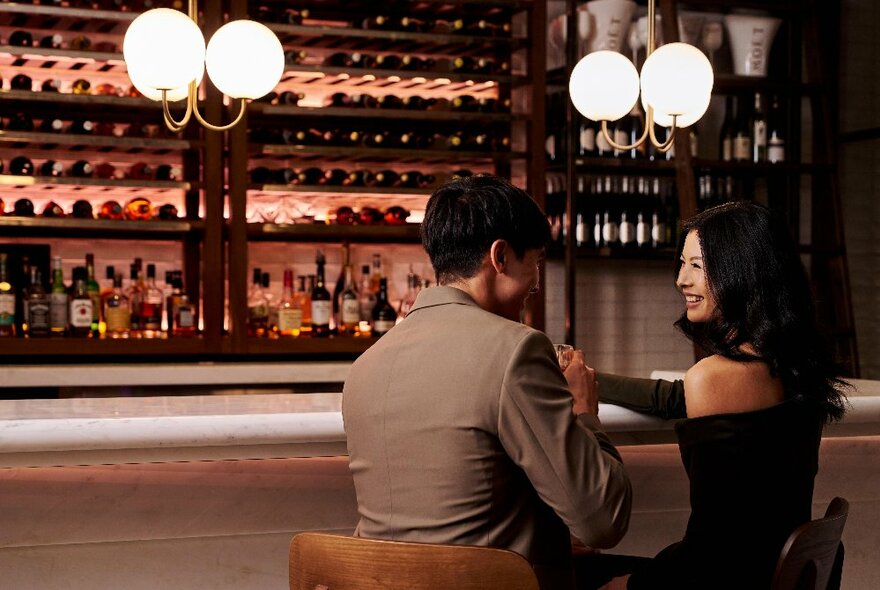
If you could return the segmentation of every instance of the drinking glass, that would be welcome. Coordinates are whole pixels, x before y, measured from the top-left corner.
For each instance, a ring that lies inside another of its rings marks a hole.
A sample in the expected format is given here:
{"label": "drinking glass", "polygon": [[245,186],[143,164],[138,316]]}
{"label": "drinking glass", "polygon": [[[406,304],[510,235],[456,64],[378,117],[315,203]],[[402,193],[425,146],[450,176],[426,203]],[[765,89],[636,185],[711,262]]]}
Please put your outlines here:
{"label": "drinking glass", "polygon": [[573,358],[574,348],[572,345],[564,344],[554,344],[554,347],[561,370],[564,372],[570,364]]}

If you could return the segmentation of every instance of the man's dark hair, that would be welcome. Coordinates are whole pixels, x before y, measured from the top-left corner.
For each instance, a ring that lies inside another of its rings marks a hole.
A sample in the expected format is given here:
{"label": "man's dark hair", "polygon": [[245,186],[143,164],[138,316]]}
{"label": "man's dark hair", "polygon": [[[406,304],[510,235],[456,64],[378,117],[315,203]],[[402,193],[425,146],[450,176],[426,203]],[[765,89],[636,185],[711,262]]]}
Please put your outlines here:
{"label": "man's dark hair", "polygon": [[[837,369],[816,324],[810,286],[797,249],[783,220],[764,206],[739,200],[707,209],[684,223],[678,251],[681,255],[685,235],[696,230],[701,248],[707,285],[716,303],[715,313],[706,323],[693,324],[684,313],[676,323],[677,327],[709,353],[744,361],[762,360],[768,364],[772,373],[782,379],[787,395],[811,402],[829,419],[841,419],[845,409],[845,399],[839,390],[847,385],[838,376]],[[742,345],[751,345],[756,351],[755,355],[743,352]],[[683,263],[679,257],[676,268],[676,276]]]}
{"label": "man's dark hair", "polygon": [[490,175],[474,175],[450,181],[435,190],[428,202],[421,230],[422,243],[430,258],[439,284],[474,276],[478,270],[482,260],[495,240],[502,239],[507,241],[518,258],[522,258],[527,250],[544,248],[550,240],[550,227],[544,213],[529,194],[499,177]]}

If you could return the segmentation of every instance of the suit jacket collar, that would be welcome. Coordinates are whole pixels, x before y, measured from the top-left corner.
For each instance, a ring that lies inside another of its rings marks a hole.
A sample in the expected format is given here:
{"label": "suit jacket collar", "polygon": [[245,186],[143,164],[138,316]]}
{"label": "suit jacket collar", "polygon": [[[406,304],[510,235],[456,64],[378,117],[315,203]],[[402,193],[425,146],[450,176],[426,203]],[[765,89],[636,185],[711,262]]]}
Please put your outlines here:
{"label": "suit jacket collar", "polygon": [[462,290],[454,287],[446,286],[437,286],[421,290],[417,296],[410,313],[411,314],[420,309],[451,304],[467,305],[476,307],[480,307],[475,300],[468,294]]}

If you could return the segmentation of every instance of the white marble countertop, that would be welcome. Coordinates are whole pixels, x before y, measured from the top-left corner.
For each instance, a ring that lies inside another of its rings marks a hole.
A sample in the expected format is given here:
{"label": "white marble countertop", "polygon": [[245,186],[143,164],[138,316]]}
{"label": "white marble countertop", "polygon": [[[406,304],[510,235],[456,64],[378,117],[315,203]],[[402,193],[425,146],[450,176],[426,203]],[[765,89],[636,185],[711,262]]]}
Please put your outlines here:
{"label": "white marble countertop", "polygon": [[[276,458],[342,455],[346,453],[345,438],[340,410],[341,393],[316,393],[312,394],[284,394],[109,398],[86,398],[39,400],[0,400],[0,467],[27,467],[240,459]],[[674,442],[673,422],[637,413],[617,406],[600,404],[600,420],[615,442],[624,445]],[[851,409],[842,423],[826,427],[826,436],[856,436],[880,434],[880,382],[855,381],[856,389],[850,396]]]}

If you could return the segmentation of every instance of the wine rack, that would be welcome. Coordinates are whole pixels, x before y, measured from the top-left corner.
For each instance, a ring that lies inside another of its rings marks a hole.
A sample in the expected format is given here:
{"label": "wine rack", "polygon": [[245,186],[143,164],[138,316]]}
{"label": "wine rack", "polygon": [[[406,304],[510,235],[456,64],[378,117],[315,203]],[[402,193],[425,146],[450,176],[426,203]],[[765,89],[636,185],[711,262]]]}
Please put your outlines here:
{"label": "wine rack", "polygon": [[[248,17],[263,22],[278,35],[288,59],[284,74],[274,93],[250,104],[244,121],[227,134],[206,133],[195,124],[179,135],[163,131],[161,106],[132,92],[121,52],[123,32],[143,8],[140,2],[70,1],[54,5],[0,2],[0,108],[4,124],[19,112],[33,119],[33,128],[0,127],[0,163],[23,154],[33,161],[34,174],[0,173],[0,194],[7,212],[0,216],[0,235],[16,240],[79,240],[134,240],[179,245],[186,286],[200,307],[203,329],[199,338],[118,341],[54,339],[0,339],[0,353],[19,359],[63,360],[68,357],[171,358],[219,358],[248,355],[312,358],[354,358],[374,341],[368,338],[271,340],[246,337],[249,244],[276,244],[286,248],[331,248],[344,243],[418,249],[421,214],[432,190],[454,174],[490,172],[510,178],[542,200],[542,159],[534,155],[543,135],[543,72],[536,66],[543,41],[544,3],[518,0],[418,0],[382,4],[320,0],[289,9],[287,3],[206,0],[199,22],[207,36],[227,19]],[[381,145],[297,142],[254,137],[261,128],[333,132],[355,130],[364,135],[409,133],[420,142],[414,147],[395,141]],[[72,203],[86,199],[96,212],[109,200],[124,204],[139,197],[178,208],[178,218],[140,220],[72,217]],[[222,97],[208,84],[199,96],[201,110],[211,122],[230,117]],[[358,174],[422,175],[419,181],[341,183],[337,169]],[[377,24],[380,10],[413,17],[407,31]],[[128,171],[167,163],[180,171],[172,178],[161,179]],[[289,174],[319,168],[336,180],[294,180]],[[32,200],[36,216],[9,215],[18,199]],[[102,173],[74,177],[72,165],[85,160]],[[88,133],[70,133],[72,124],[88,118],[96,128]],[[64,218],[39,214],[52,203],[59,205]],[[260,178],[251,177],[255,168],[284,172]],[[29,33],[33,45],[21,46],[16,32]],[[347,223],[336,218],[336,211],[349,211]],[[55,129],[43,122],[50,118],[62,119]],[[533,319],[540,326],[541,308]]]}
{"label": "wine rack", "polygon": [[[567,238],[577,235],[577,215],[590,197],[577,190],[564,190],[576,186],[580,175],[667,176],[674,180],[679,219],[687,219],[702,209],[733,198],[758,201],[781,213],[806,256],[820,309],[819,314],[831,340],[836,341],[839,362],[854,375],[859,372],[835,164],[830,147],[834,142],[829,79],[822,52],[833,53],[826,45],[836,42],[835,7],[823,7],[820,3],[785,0],[738,2],[734,6],[718,0],[659,1],[663,40],[670,43],[681,39],[704,49],[713,62],[715,81],[709,111],[692,129],[680,130],[676,135],[673,159],[620,156],[590,157],[582,156],[584,120],[574,109],[565,92],[572,68],[580,57],[575,25],[578,3],[568,0],[565,4],[566,45],[548,59],[552,66],[563,65],[547,73],[548,91],[565,95],[565,106],[548,114],[548,129],[555,129],[562,137],[548,136],[548,154],[559,156],[547,166],[548,171],[565,177],[560,195],[548,200],[548,211],[559,217],[564,210]],[[772,46],[765,47],[766,76],[737,75],[729,29],[721,23],[726,16],[743,8],[743,14],[769,16],[779,19],[779,28]],[[577,304],[574,286],[578,257],[607,259],[609,264],[620,257],[673,262],[675,239],[658,250],[579,247],[572,238],[554,252],[565,259],[566,301],[566,342],[573,342]],[[758,137],[756,120],[766,134],[765,152],[750,149],[749,157],[734,161],[724,159],[724,141],[729,138],[731,151],[735,135]],[[732,103],[724,97],[739,97],[735,132],[726,135],[721,117]],[[780,134],[783,157],[769,157],[771,127]],[[633,54],[633,30],[623,27],[623,52],[629,59]],[[712,43],[704,23],[710,22],[716,26]],[[681,18],[699,23],[695,34]],[[645,53],[638,47],[634,50],[640,65]],[[802,142],[803,134],[812,133],[812,142]],[[776,99],[781,106],[774,112],[770,111]],[[802,203],[810,200],[809,210],[802,210]],[[812,227],[810,234],[805,236],[801,228]],[[631,143],[631,134],[622,143]]]}

